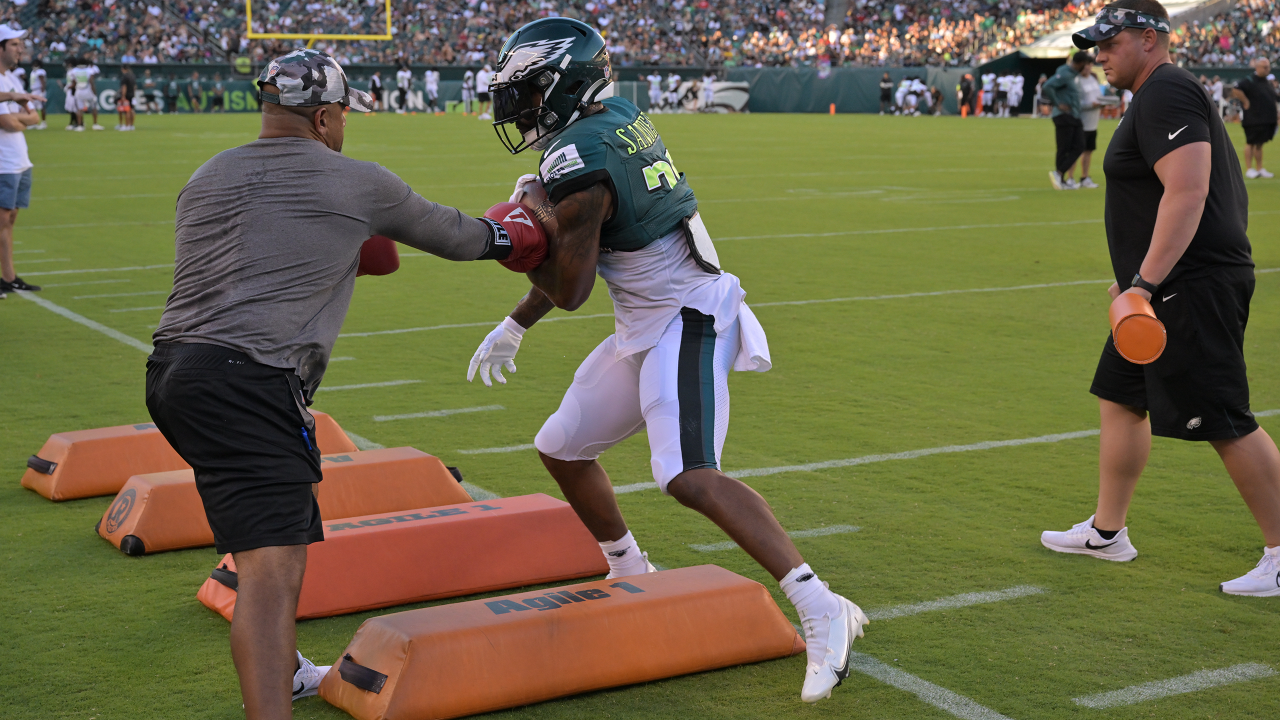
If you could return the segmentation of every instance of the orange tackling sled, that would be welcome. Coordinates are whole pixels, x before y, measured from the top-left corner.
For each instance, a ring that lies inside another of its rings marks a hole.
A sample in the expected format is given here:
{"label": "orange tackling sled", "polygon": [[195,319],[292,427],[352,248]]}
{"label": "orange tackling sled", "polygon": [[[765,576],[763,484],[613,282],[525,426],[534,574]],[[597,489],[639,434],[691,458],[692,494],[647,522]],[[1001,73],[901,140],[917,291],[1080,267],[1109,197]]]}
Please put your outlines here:
{"label": "orange tackling sled", "polygon": [[[28,467],[21,480],[22,485],[51,500],[59,501],[114,494],[118,493],[130,477],[138,474],[162,472],[190,468],[173,449],[153,423],[136,424],[52,434],[39,452],[28,459]],[[324,413],[314,412],[317,443],[322,452],[339,453],[357,451],[355,446],[331,417]]]}
{"label": "orange tackling sled", "polygon": [[793,655],[804,651],[804,642],[762,585],[716,566],[706,565],[423,609],[367,619],[320,685],[320,696],[360,720],[439,720],[493,711],[586,692]]}
{"label": "orange tackling sled", "polygon": [[[310,545],[297,612],[297,619],[324,617],[409,603],[605,574],[609,569],[598,545],[567,503],[539,494],[394,513],[387,513],[325,522],[325,541]],[[196,598],[230,621],[233,615],[237,582],[232,556],[228,554],[201,587]]]}
{"label": "orange tackling sled", "polygon": [[[331,519],[438,506],[470,501],[470,497],[439,459],[414,448],[403,447],[322,456],[323,482],[319,484],[318,502],[322,518]],[[214,538],[197,491],[193,470],[184,470],[132,476],[104,514],[96,529],[99,535],[131,556],[179,549],[214,545]]]}

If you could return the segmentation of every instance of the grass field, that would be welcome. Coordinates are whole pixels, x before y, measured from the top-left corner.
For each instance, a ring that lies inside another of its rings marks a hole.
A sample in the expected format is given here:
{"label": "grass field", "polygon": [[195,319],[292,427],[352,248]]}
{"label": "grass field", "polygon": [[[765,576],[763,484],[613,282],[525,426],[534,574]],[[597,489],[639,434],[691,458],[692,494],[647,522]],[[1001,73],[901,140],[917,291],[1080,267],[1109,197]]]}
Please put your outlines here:
{"label": "grass field", "polygon": [[[1046,179],[1054,148],[1048,121],[759,115],[653,117],[694,190],[725,267],[740,276],[770,340],[775,369],[732,377],[734,417],[723,457],[726,470],[776,467],[1097,429],[1096,401],[1087,390],[1106,331],[1109,274],[1100,191],[1052,192]],[[1096,435],[1062,440],[748,477],[790,531],[849,525],[860,531],[797,539],[802,554],[833,588],[871,611],[963,594],[1034,585],[1043,593],[873,622],[855,649],[880,662],[879,676],[927,681],[922,697],[857,672],[830,699],[810,708],[798,700],[804,656],[625,688],[513,710],[506,715],[535,718],[773,717],[948,718],[948,710],[989,718],[1280,718],[1280,676],[1102,710],[1080,706],[1074,698],[1249,662],[1279,668],[1280,600],[1227,597],[1216,586],[1253,568],[1263,541],[1215,454],[1205,445],[1157,439],[1129,519],[1137,560],[1124,565],[1050,553],[1038,544],[1041,529],[1065,529],[1091,514],[1096,492]],[[53,504],[18,486],[27,459],[54,432],[145,421],[143,351],[13,295],[0,304],[0,476],[0,617],[0,716],[7,718],[235,718],[242,712],[224,622],[193,598],[218,557],[212,548],[130,559],[92,532],[110,497]],[[526,444],[556,406],[578,363],[613,328],[602,283],[584,308],[529,331],[509,385],[492,389],[463,379],[474,347],[527,289],[527,281],[493,263],[456,264],[408,253],[397,275],[360,278],[343,333],[425,328],[412,332],[341,337],[324,384],[333,386],[415,379],[413,384],[318,393],[316,404],[352,432],[386,446],[414,445],[460,467],[470,482],[503,496],[557,491],[532,451],[462,455],[461,450]],[[39,297],[148,344],[172,279],[174,198],[192,171],[213,154],[256,137],[254,115],[139,117],[137,133],[28,132],[36,173],[32,208],[20,214],[18,273],[47,288]],[[346,154],[383,163],[427,197],[479,215],[537,162],[532,155],[508,156],[487,125],[470,118],[382,115],[350,118]],[[792,615],[777,585],[740,550],[702,552],[692,546],[725,540],[713,525],[651,489],[619,496],[641,546],[665,567],[714,563],[764,583]],[[1280,274],[1259,273],[1247,343],[1254,411],[1280,409]],[[1250,232],[1259,269],[1280,268],[1280,184],[1250,180]],[[333,662],[367,614],[301,622],[299,648],[319,663]],[[650,481],[647,444],[639,435],[603,456],[616,486]],[[377,422],[374,416],[498,404],[505,410]],[[345,714],[314,698],[296,703],[296,718],[339,718]],[[974,701],[978,710],[946,704],[941,688]],[[1280,417],[1260,420],[1274,435]]]}

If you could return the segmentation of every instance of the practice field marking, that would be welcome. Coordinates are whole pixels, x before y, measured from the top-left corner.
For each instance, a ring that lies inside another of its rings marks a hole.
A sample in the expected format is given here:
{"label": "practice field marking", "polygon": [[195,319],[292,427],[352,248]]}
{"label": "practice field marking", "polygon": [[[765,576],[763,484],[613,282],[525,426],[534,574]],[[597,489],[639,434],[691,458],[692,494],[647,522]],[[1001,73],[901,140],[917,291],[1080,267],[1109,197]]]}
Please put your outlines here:
{"label": "practice field marking", "polygon": [[[33,225],[23,226],[22,230],[66,229],[129,226],[152,225],[174,225],[174,219],[166,219],[164,220],[138,221],[123,221],[113,222],[91,223],[58,224],[50,225]],[[98,178],[101,180],[106,178]]]}
{"label": "practice field marking", "polygon": [[20,264],[24,266],[32,264],[51,263],[70,262],[70,258],[41,258],[43,259],[25,260],[20,261]]}
{"label": "practice field marking", "polygon": [[[29,254],[44,253],[47,251],[43,249],[27,249],[25,250],[16,250],[12,252],[13,255],[24,254]],[[14,244],[20,244],[19,242]]]}
{"label": "practice field marking", "polygon": [[1052,283],[1046,283],[1004,287],[963,289],[870,296],[864,296],[794,301],[784,301],[757,303],[750,303],[751,308],[765,307],[863,301],[928,297],[972,293],[983,293],[1061,287],[1107,283],[1114,283],[1113,279],[1103,279],[1099,280],[1086,280]]}
{"label": "practice field marking", "polygon": [[[356,337],[364,337],[446,329],[495,326],[502,321],[493,321],[451,324],[400,329],[340,334],[339,338]],[[579,320],[608,317],[614,317],[614,313],[595,314],[576,316],[572,315],[540,319],[538,324],[569,320]]]}
{"label": "practice field marking", "polygon": [[349,361],[353,361],[357,359],[357,358],[349,356],[342,356],[338,357],[330,357],[329,361],[330,363],[335,362]]}
{"label": "practice field marking", "polygon": [[82,269],[47,271],[41,271],[25,274],[31,276],[56,275],[86,273],[119,272],[161,269],[170,269],[175,266],[171,263],[166,264],[107,268]]}
{"label": "practice field marking", "polygon": [[109,284],[114,284],[118,283],[131,282],[131,279],[112,279],[110,280],[88,281],[65,283],[44,284],[43,288],[49,288],[68,287],[88,285]]}
{"label": "practice field marking", "polygon": [[486,448],[463,450],[456,451],[461,454],[468,455],[517,452],[530,450],[535,448],[535,445],[531,443],[511,446]]}
{"label": "practice field marking", "polygon": [[148,354],[154,350],[152,346],[69,310],[42,298],[29,291],[16,291],[19,296],[72,321],[99,332]]}
{"label": "practice field marking", "polygon": [[1180,694],[1189,693],[1211,688],[1274,676],[1279,673],[1270,667],[1259,663],[1244,663],[1221,669],[1207,670],[1165,680],[1149,682],[1110,692],[1074,698],[1075,704],[1096,709],[1101,709],[1134,704]]}
{"label": "practice field marking", "polygon": [[443,417],[460,414],[490,411],[505,410],[503,405],[487,405],[474,407],[449,409],[394,415],[376,416],[372,418],[375,422],[379,422],[409,419]]}
{"label": "practice field marking", "polygon": [[868,655],[851,651],[849,663],[851,668],[882,682],[914,695],[923,702],[963,720],[1012,720],[1006,716],[979,704],[972,700],[896,668],[890,666]]}
{"label": "practice field marking", "polygon": [[1088,224],[1099,224],[1104,221],[1100,218],[1062,221],[1036,221],[1012,223],[975,224],[948,226],[918,227],[908,228],[889,228],[866,230],[851,230],[816,233],[796,233],[746,236],[730,236],[713,238],[717,241],[746,240],[764,239],[817,238],[887,234],[914,232],[928,232],[1026,227],[1064,226]]}
{"label": "practice field marking", "polygon": [[1280,409],[1274,409],[1270,410],[1262,411],[1254,413],[1254,417],[1267,417],[1271,416],[1280,415]]}
{"label": "practice field marking", "polygon": [[[460,484],[472,499],[478,501],[501,499],[501,496],[471,483],[464,479]],[[357,447],[361,451],[384,449],[384,445],[372,441],[348,430],[344,430],[345,433]]]}
{"label": "practice field marking", "polygon": [[349,390],[371,388],[399,386],[404,385],[421,383],[423,380],[410,379],[406,380],[400,380],[370,383],[321,387],[317,388],[316,392],[325,391],[330,391]]}
{"label": "practice field marking", "polygon": [[150,306],[126,308],[114,309],[108,311],[114,313],[143,311],[162,310],[166,306],[160,305],[162,306]]}
{"label": "practice field marking", "polygon": [[123,297],[148,296],[153,295],[167,295],[172,291],[166,290],[162,291],[148,291],[129,293],[101,294],[79,296],[75,296],[71,299],[75,300],[108,298]]}
{"label": "practice field marking", "polygon": [[1046,589],[1023,585],[996,591],[967,593],[945,597],[930,601],[894,606],[872,610],[866,614],[870,620],[877,621],[909,616],[932,611],[961,608],[975,605],[999,602],[1028,596],[1047,593]]}
{"label": "practice field marking", "polygon": [[[843,525],[836,525],[820,528],[788,532],[787,535],[793,539],[852,533],[858,532],[861,528],[857,526]],[[692,544],[688,546],[701,552],[712,552],[725,551],[740,548],[737,543],[730,541],[710,544]]]}

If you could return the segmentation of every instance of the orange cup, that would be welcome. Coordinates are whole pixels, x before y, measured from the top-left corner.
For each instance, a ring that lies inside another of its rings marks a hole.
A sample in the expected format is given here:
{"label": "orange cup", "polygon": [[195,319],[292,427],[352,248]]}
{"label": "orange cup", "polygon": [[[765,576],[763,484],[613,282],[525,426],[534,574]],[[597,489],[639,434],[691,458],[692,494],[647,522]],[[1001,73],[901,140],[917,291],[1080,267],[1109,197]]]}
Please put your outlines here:
{"label": "orange cup", "polygon": [[1167,339],[1166,331],[1162,323],[1157,319],[1152,306],[1149,301],[1134,293],[1122,293],[1111,304],[1109,314],[1114,344],[1119,353],[1127,360],[1136,364],[1149,364],[1159,358],[1165,348]]}

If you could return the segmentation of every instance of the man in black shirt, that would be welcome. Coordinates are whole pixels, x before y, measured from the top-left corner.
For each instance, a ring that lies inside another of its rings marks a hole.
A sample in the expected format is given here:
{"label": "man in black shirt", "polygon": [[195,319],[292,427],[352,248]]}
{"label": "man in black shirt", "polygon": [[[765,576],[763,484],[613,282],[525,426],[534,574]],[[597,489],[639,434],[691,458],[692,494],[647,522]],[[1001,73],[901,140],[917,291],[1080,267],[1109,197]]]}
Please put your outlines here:
{"label": "man in black shirt", "polygon": [[1245,162],[1247,178],[1273,178],[1273,174],[1263,168],[1263,145],[1275,137],[1277,126],[1277,94],[1267,78],[1270,71],[1270,61],[1264,57],[1254,61],[1255,74],[1239,82],[1232,91],[1232,96],[1241,101],[1244,108],[1242,123],[1246,138]]}
{"label": "man in black shirt", "polygon": [[879,83],[880,97],[879,95],[880,111],[880,115],[884,115],[887,109],[891,110],[893,107],[892,100],[894,84],[890,78],[890,74],[886,72]]}
{"label": "man in black shirt", "polygon": [[1105,222],[1116,283],[1109,290],[1114,299],[1122,290],[1150,300],[1167,333],[1166,347],[1158,359],[1147,365],[1132,364],[1119,355],[1111,339],[1107,340],[1090,390],[1101,401],[1100,488],[1096,514],[1067,532],[1043,532],[1041,543],[1052,550],[1126,562],[1138,555],[1124,527],[1129,503],[1150,451],[1151,435],[1209,442],[1214,447],[1261,528],[1267,546],[1257,568],[1242,577],[1220,584],[1221,591],[1237,595],[1280,596],[1280,450],[1251,414],[1242,341],[1255,280],[1247,235],[1248,201],[1235,152],[1213,102],[1190,73],[1170,63],[1168,12],[1155,0],[1121,0],[1101,10],[1096,24],[1074,35],[1078,47],[1098,46],[1098,58],[1112,86],[1133,92],[1133,101],[1110,141],[1104,163],[1107,180]]}

